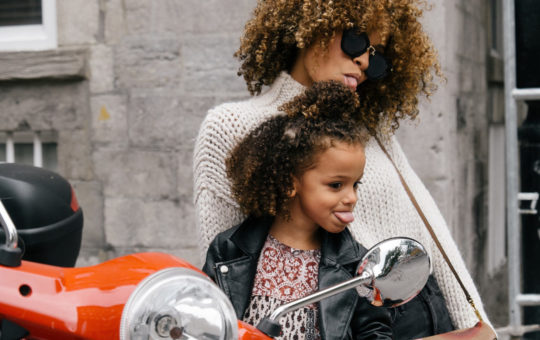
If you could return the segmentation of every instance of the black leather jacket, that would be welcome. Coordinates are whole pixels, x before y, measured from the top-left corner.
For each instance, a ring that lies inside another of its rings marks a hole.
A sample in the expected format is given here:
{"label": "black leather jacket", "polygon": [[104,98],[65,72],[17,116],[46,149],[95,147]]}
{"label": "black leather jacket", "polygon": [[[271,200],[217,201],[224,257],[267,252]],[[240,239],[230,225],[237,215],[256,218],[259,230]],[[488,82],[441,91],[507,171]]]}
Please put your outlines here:
{"label": "black leather jacket", "polygon": [[450,318],[443,295],[434,276],[430,275],[428,281],[423,289],[415,298],[401,306],[389,309],[392,317],[392,326],[395,340],[406,340],[422,338],[451,331],[455,329]]}
{"label": "black leather jacket", "polygon": [[[203,271],[215,281],[231,300],[238,318],[242,318],[248,306],[254,282],[259,255],[266,239],[273,218],[249,218],[241,224],[219,234],[210,245]],[[322,339],[329,340],[358,339],[392,339],[392,333],[390,325],[390,316],[388,310],[372,306],[365,298],[360,298],[353,289],[319,302],[319,328]],[[353,239],[348,229],[338,234],[323,232],[323,239],[321,245],[321,257],[319,269],[319,289],[323,289],[348,279],[352,277],[357,265],[366,249]]]}

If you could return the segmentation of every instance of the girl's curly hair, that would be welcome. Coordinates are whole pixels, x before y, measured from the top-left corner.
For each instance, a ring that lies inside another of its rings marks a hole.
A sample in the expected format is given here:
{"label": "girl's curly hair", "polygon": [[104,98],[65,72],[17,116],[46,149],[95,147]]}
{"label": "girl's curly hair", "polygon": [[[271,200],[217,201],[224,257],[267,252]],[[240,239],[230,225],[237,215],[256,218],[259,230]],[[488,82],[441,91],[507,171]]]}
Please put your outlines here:
{"label": "girl's curly hair", "polygon": [[289,217],[288,204],[291,199],[290,194],[293,189],[293,176],[299,177],[316,162],[317,155],[331,147],[337,142],[363,146],[369,137],[367,130],[354,118],[360,104],[357,94],[339,82],[330,81],[316,83],[302,94],[280,108],[286,114],[276,116],[264,122],[245,137],[232,151],[226,160],[227,174],[232,184],[232,193],[245,215],[264,216],[274,216],[278,214]]}
{"label": "girl's curly hair", "polygon": [[358,87],[362,112],[374,122],[379,123],[385,122],[392,132],[399,127],[399,120],[403,118],[414,118],[418,113],[418,94],[422,93],[428,96],[436,89],[433,79],[433,71],[442,78],[442,73],[434,47],[418,20],[422,14],[425,1],[417,0],[259,0],[252,17],[246,24],[240,47],[234,55],[242,62],[238,74],[243,76],[251,94],[261,93],[262,85],[271,85],[282,71],[290,71],[300,49],[308,47],[317,41],[325,52],[335,34],[343,29],[355,27],[363,31],[379,30],[382,37],[388,37],[384,54],[392,64],[393,70],[385,79],[378,81],[366,81]]}

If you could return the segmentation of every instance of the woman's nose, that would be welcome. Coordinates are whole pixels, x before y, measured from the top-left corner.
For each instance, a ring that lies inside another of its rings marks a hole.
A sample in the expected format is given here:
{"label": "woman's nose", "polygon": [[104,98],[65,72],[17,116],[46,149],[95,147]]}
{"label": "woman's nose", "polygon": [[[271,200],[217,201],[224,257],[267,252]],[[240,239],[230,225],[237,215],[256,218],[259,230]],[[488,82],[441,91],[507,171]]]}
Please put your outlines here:
{"label": "woman's nose", "polygon": [[369,64],[369,51],[366,51],[366,52],[359,56],[355,58],[353,58],[353,62],[363,71],[364,71],[368,68]]}

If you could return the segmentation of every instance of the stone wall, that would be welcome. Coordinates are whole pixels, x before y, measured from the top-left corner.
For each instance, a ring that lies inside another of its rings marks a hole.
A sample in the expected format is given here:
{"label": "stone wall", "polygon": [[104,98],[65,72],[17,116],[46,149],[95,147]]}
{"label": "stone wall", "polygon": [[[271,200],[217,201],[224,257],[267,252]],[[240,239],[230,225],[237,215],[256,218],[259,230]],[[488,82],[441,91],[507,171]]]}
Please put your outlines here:
{"label": "stone wall", "polygon": [[88,51],[87,104],[88,109],[87,126],[91,151],[88,157],[91,175],[85,178],[71,177],[85,213],[86,221],[80,265],[99,262],[107,258],[138,251],[162,251],[175,254],[199,265],[192,197],[192,150],[199,124],[209,108],[224,101],[247,96],[243,83],[236,75],[237,64],[232,55],[238,43],[243,25],[254,5],[253,1],[222,0],[208,1],[124,1],[120,0],[98,1],[75,0],[58,2],[60,46],[83,45]]}
{"label": "stone wall", "polygon": [[398,134],[411,163],[435,198],[471,270],[475,270],[480,252],[476,246],[478,232],[485,227],[485,192],[487,169],[487,137],[488,117],[487,113],[486,50],[486,8],[484,2],[474,1],[435,1],[433,8],[425,18],[425,23],[438,51],[446,80],[440,83],[438,91],[428,100],[421,103],[421,113],[416,121],[400,130]]}

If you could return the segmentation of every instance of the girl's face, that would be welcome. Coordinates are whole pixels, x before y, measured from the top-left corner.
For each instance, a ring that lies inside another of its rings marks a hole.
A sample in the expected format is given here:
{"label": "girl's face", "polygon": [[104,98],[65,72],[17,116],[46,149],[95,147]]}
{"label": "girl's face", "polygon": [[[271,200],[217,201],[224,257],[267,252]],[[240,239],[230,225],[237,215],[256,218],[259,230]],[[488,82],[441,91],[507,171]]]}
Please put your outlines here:
{"label": "girl's face", "polygon": [[[320,81],[335,80],[341,82],[353,90],[355,90],[358,85],[367,80],[365,72],[369,65],[369,51],[355,58],[348,56],[341,48],[342,32],[338,32],[335,36],[329,43],[327,53],[321,49],[318,40],[309,47],[300,51],[291,71],[291,77],[305,86],[310,86],[313,82]],[[382,39],[376,30],[368,34],[371,45],[378,49],[385,47],[381,45]]]}
{"label": "girl's face", "polygon": [[329,232],[336,233],[341,232],[353,219],[352,211],[357,200],[357,187],[364,171],[365,161],[364,147],[359,144],[349,144],[338,141],[335,145],[322,152],[316,157],[314,165],[306,171],[298,178],[294,177],[294,197],[290,206],[291,220],[295,225],[306,230],[315,230],[321,227]]}

